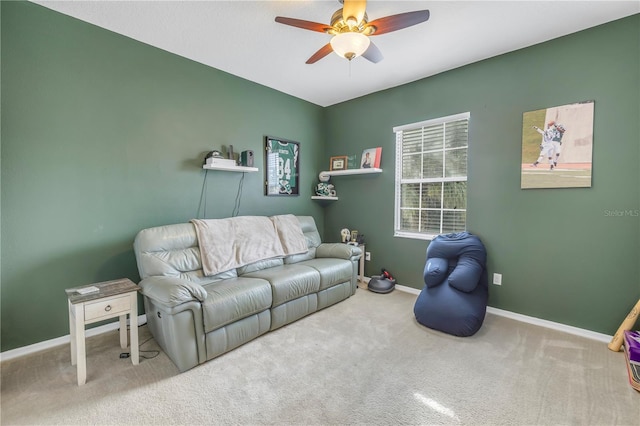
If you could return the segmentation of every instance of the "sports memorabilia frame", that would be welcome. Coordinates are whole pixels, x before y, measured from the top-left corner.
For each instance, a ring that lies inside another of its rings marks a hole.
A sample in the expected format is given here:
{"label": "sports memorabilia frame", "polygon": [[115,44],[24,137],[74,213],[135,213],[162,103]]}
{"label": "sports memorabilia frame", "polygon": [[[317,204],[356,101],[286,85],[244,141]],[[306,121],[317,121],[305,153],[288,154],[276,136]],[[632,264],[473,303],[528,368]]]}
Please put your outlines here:
{"label": "sports memorabilia frame", "polygon": [[269,136],[265,136],[265,196],[295,196],[299,195],[300,155],[300,143],[285,139]]}

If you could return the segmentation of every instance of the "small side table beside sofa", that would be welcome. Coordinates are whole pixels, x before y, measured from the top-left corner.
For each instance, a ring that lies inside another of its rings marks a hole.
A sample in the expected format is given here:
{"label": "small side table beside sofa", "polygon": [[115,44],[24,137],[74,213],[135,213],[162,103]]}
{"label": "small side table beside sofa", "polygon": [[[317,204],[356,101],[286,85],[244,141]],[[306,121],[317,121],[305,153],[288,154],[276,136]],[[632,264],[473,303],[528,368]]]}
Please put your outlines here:
{"label": "small side table beside sofa", "polygon": [[[134,365],[138,365],[139,361],[138,335],[137,324],[137,294],[140,288],[129,279],[119,279],[64,290],[68,297],[68,302],[71,345],[71,365],[77,365],[77,373],[78,385],[83,385],[86,381],[85,325],[112,318],[119,317],[120,333],[120,344],[123,349],[127,348],[127,314],[130,319],[130,333],[131,357]],[[95,288],[93,292],[83,293],[87,289]]]}
{"label": "small side table beside sofa", "polygon": [[362,255],[359,261],[359,281],[364,284],[364,269],[366,258],[366,248],[365,244],[361,244],[358,246],[362,251]]}

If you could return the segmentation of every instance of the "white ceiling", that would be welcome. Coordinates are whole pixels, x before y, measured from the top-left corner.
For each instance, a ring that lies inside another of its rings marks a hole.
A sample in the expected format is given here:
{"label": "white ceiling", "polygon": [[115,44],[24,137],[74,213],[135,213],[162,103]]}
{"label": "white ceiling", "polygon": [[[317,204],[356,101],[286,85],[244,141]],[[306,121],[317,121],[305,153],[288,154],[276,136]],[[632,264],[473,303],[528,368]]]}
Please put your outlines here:
{"label": "white ceiling", "polygon": [[640,0],[612,1],[479,1],[383,1],[369,0],[367,7],[368,20],[415,10],[430,9],[430,21],[399,31],[372,37],[385,59],[375,65],[361,57],[350,62],[332,53],[312,66],[304,62],[330,39],[329,35],[274,23],[276,15],[329,24],[331,15],[342,6],[337,0],[233,1],[104,1],[59,1],[35,0],[38,4],[181,56],[241,77],[322,106],[327,106],[433,75],[448,70],[608,22],[640,12]]}

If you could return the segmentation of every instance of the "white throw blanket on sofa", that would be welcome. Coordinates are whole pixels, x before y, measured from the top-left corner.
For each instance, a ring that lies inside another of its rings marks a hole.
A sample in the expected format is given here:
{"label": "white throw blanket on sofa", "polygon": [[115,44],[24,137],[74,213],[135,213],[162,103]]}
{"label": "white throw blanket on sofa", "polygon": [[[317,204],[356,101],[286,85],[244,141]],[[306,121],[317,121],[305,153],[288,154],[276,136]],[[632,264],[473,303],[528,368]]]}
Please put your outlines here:
{"label": "white throw blanket on sofa", "polygon": [[198,238],[204,275],[209,276],[261,260],[306,252],[308,250],[307,243],[297,218],[293,215],[280,215],[271,217],[255,216],[243,216],[221,219],[192,219]]}

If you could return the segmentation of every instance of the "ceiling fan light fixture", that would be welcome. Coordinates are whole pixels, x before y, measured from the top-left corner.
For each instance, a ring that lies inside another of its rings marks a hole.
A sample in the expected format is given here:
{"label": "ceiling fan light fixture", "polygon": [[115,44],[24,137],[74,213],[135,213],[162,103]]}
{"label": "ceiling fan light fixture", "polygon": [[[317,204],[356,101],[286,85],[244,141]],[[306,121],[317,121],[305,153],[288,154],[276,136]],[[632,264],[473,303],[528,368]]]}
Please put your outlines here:
{"label": "ceiling fan light fixture", "polygon": [[336,54],[349,60],[349,61],[363,54],[368,48],[370,44],[370,41],[368,37],[360,33],[354,32],[347,32],[338,34],[331,39],[330,44]]}

